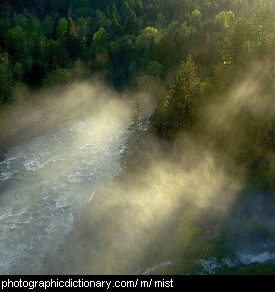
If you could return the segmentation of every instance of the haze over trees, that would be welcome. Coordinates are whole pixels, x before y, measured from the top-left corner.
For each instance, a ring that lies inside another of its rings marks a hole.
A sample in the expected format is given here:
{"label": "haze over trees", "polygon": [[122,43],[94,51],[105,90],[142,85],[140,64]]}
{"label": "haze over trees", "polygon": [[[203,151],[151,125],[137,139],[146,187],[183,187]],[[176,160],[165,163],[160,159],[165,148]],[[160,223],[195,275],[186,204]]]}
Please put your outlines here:
{"label": "haze over trees", "polygon": [[[178,135],[185,133],[191,136],[204,137],[204,147],[210,147],[236,163],[245,172],[246,186],[244,193],[259,193],[274,199],[274,152],[275,128],[273,101],[275,92],[274,81],[275,67],[275,8],[272,0],[168,0],[130,0],[126,1],[110,0],[82,0],[20,1],[6,0],[0,7],[0,113],[15,103],[14,92],[26,87],[31,91],[41,88],[65,85],[75,81],[88,80],[93,75],[98,75],[110,86],[121,92],[125,90],[140,91],[155,88],[162,88],[156,93],[157,97],[150,120],[149,133],[162,142],[176,143]],[[207,226],[193,219],[192,207],[181,214],[176,239],[176,264],[175,273],[187,273],[196,271],[196,258],[223,257],[231,254],[237,237],[245,242],[253,240],[253,236],[274,240],[274,232],[259,222],[242,217],[247,211],[243,211],[231,229],[219,213],[214,223]],[[142,129],[143,114],[141,100],[137,99],[133,107],[127,142],[122,163],[131,165],[141,163],[142,151],[146,144]],[[211,228],[210,237],[204,234]],[[191,246],[190,242],[197,243]]]}

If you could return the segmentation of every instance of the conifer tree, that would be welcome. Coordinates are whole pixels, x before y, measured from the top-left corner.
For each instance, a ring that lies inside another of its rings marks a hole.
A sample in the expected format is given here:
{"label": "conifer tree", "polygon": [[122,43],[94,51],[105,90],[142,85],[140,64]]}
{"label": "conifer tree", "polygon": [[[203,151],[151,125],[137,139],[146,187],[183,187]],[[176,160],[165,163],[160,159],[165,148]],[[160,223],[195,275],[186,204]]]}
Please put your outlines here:
{"label": "conifer tree", "polygon": [[111,17],[111,15],[110,10],[108,5],[107,4],[106,11],[106,17],[110,19]]}
{"label": "conifer tree", "polygon": [[133,135],[133,139],[135,140],[135,145],[136,143],[137,148],[139,148],[140,142],[140,138],[141,134],[143,117],[142,108],[142,103],[138,96],[133,106],[131,113],[131,124],[129,128]]}
{"label": "conifer tree", "polygon": [[119,18],[118,14],[115,3],[113,3],[113,12],[116,16],[116,18]]}
{"label": "conifer tree", "polygon": [[9,54],[5,53],[4,54],[0,54],[0,103],[3,103],[8,102],[12,94],[12,90],[14,85],[14,80],[10,62],[9,61],[8,55]]}
{"label": "conifer tree", "polygon": [[166,120],[166,116],[167,106],[169,102],[169,96],[166,91],[165,88],[162,88],[158,102],[155,107],[153,117],[153,125],[156,129],[159,136],[162,136],[164,133],[165,126],[167,122]]}
{"label": "conifer tree", "polygon": [[71,58],[74,59],[78,56],[80,47],[80,41],[79,43],[78,33],[76,29],[75,25],[71,17],[68,20],[66,36],[66,43],[67,49],[69,53]]}
{"label": "conifer tree", "polygon": [[123,168],[125,165],[128,157],[133,154],[137,151],[139,151],[141,144],[141,137],[143,130],[144,117],[142,107],[142,102],[139,97],[137,97],[133,106],[131,110],[130,117],[131,121],[129,126],[127,130],[126,137],[124,145],[124,149],[121,156],[120,161]]}
{"label": "conifer tree", "polygon": [[125,26],[125,28],[128,34],[133,35],[137,35],[138,33],[139,28],[135,11],[134,10],[130,10],[130,14],[127,19]]}
{"label": "conifer tree", "polygon": [[121,25],[120,25],[118,20],[117,17],[116,13],[113,13],[112,18],[111,27],[113,34],[113,38],[117,37],[115,36],[120,36],[122,31]]}
{"label": "conifer tree", "polygon": [[164,134],[164,129],[173,129],[175,130],[186,127],[191,121],[192,117],[192,99],[196,97],[199,93],[200,87],[200,80],[196,71],[196,66],[192,60],[192,56],[190,54],[187,58],[186,62],[182,62],[179,68],[176,73],[173,81],[167,91],[162,90],[159,102],[155,110],[153,117],[154,121],[154,125],[160,135]]}
{"label": "conifer tree", "polygon": [[57,14],[55,14],[53,20],[53,40],[57,40],[58,38],[58,33],[57,29],[58,31],[59,22],[59,18]]}
{"label": "conifer tree", "polygon": [[119,24],[117,17],[115,13],[113,13],[112,18],[112,20],[111,25],[114,26],[118,26]]}
{"label": "conifer tree", "polygon": [[196,71],[197,68],[192,60],[192,55],[188,55],[186,62],[181,63],[180,67],[176,73],[175,79],[170,87],[171,103],[173,110],[176,124],[183,128],[184,124],[189,122],[191,118],[191,104],[192,100],[199,91],[200,85],[200,81],[198,75]]}

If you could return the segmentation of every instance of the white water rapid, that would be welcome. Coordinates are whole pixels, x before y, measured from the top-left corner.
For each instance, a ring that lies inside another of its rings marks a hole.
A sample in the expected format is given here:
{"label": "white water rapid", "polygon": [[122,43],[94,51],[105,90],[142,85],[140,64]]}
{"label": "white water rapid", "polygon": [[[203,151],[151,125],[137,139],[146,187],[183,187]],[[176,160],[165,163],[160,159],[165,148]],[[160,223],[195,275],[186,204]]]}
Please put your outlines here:
{"label": "white water rapid", "polygon": [[83,120],[62,122],[56,130],[11,148],[0,165],[0,274],[40,274],[43,267],[43,262],[45,255],[52,255],[64,241],[68,233],[72,230],[74,222],[99,189],[105,185],[111,183],[113,178],[120,170],[119,160],[122,144],[123,132],[120,128],[115,126],[107,119],[103,121]]}

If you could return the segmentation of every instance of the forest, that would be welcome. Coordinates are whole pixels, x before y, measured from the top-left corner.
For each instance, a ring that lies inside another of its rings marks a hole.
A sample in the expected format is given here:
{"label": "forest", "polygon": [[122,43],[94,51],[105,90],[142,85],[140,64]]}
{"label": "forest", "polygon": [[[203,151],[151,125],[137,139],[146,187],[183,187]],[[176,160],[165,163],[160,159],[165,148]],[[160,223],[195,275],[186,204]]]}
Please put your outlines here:
{"label": "forest", "polygon": [[[18,102],[23,103],[34,97],[36,92],[53,88],[64,88],[72,84],[90,80],[94,75],[119,94],[126,92],[144,92],[152,97],[153,105],[149,116],[144,113],[145,100],[136,98],[130,113],[131,121],[125,147],[120,160],[122,171],[115,181],[119,185],[127,185],[128,190],[136,189],[133,181],[138,182],[140,197],[151,204],[157,204],[156,199],[145,187],[150,184],[149,175],[156,176],[161,166],[158,179],[174,209],[165,221],[159,218],[164,211],[154,214],[148,250],[143,256],[148,267],[172,258],[173,265],[159,270],[163,274],[201,274],[198,261],[219,260],[236,257],[236,251],[245,248],[254,250],[263,243],[275,250],[275,197],[274,188],[275,114],[274,107],[275,85],[275,6],[272,0],[80,0],[9,0],[5,0],[0,9],[0,118],[12,110]],[[222,265],[214,271],[218,274],[275,274],[275,264],[274,259],[264,263],[239,264],[232,268]],[[99,238],[106,238],[106,233],[116,232],[119,224],[118,212],[109,206],[109,214]],[[7,142],[0,137],[0,157],[5,155]],[[119,270],[116,265],[107,269],[107,262],[101,273],[112,273]],[[200,168],[200,161],[205,161],[210,169]],[[199,186],[191,187],[193,174]],[[5,132],[5,123],[0,128],[0,135]],[[208,189],[208,180],[216,186]],[[111,239],[106,239],[106,244],[111,245]],[[222,166],[216,169],[215,162]],[[116,197],[121,192],[118,186]],[[140,176],[148,172],[148,177]],[[139,257],[131,255],[129,259]]]}

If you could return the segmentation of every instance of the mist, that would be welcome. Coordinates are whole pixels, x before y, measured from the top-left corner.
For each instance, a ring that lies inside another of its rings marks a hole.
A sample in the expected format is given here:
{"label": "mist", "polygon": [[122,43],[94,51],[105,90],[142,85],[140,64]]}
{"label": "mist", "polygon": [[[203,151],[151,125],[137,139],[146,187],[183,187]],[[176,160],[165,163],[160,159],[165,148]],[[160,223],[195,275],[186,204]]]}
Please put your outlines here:
{"label": "mist", "polygon": [[[151,266],[156,266],[166,262],[170,263],[176,255],[176,239],[180,216],[191,207],[193,219],[197,222],[216,220],[220,216],[232,216],[231,212],[246,186],[246,174],[245,165],[241,163],[239,159],[241,141],[245,140],[245,136],[251,125],[241,114],[245,113],[251,119],[262,120],[273,113],[271,98],[263,103],[260,94],[261,78],[268,70],[266,64],[256,64],[243,80],[236,82],[226,97],[217,98],[207,103],[202,103],[200,110],[202,123],[198,123],[191,132],[179,133],[176,138],[174,143],[158,139],[149,131],[144,134],[144,145],[136,154],[136,158],[130,163],[131,167],[114,179],[112,185],[104,187],[89,204],[64,246],[55,256],[47,258],[45,262],[44,273],[103,274],[130,274],[141,273]],[[222,147],[218,146],[221,135],[229,137],[226,143]]]}
{"label": "mist", "polygon": [[[57,244],[50,244],[50,248],[43,248],[39,271],[44,274],[130,274],[141,273],[149,267],[173,261],[177,251],[176,240],[180,218],[185,211],[191,208],[194,221],[215,220],[220,216],[230,215],[231,210],[246,185],[245,167],[238,161],[240,143],[243,139],[250,124],[239,114],[245,112],[258,121],[273,113],[271,99],[263,104],[259,95],[263,70],[265,65],[258,67],[243,80],[235,84],[226,97],[202,104],[200,108],[201,121],[195,126],[193,131],[179,133],[173,142],[158,139],[149,129],[143,133],[143,145],[129,163],[130,167],[122,172],[119,163],[119,157],[130,121],[131,108],[137,96],[141,99],[146,118],[153,112],[154,94],[131,92],[117,93],[98,80],[91,82],[77,82],[68,86],[39,92],[35,98],[36,103],[19,103],[15,112],[20,112],[22,120],[27,119],[29,113],[40,113],[41,116],[33,117],[26,127],[31,139],[11,148],[4,160],[4,164],[9,168],[14,167],[10,162],[15,154],[26,158],[25,148],[30,149],[36,146],[36,138],[44,137],[41,149],[23,162],[27,173],[13,184],[2,185],[2,199],[28,185],[37,184],[38,191],[58,192],[58,187],[67,186],[61,191],[67,195],[58,204],[74,206],[69,213],[74,215],[69,227]],[[228,144],[222,147],[217,147],[220,138],[225,136],[229,137]],[[30,192],[25,201],[26,207],[33,196],[37,196],[38,192]],[[71,134],[67,137],[63,135],[64,124]],[[4,199],[3,208],[12,203],[8,200]],[[11,170],[11,175],[7,181],[17,177]],[[18,122],[14,121],[12,128],[16,129]],[[45,155],[47,159],[41,162],[39,159]],[[71,217],[63,217],[65,223]],[[20,274],[22,270],[18,269],[14,271]],[[60,141],[55,137],[64,137]],[[27,230],[24,236],[28,236]]]}
{"label": "mist", "polygon": [[90,275],[121,274],[189,274],[274,273],[275,256],[274,131],[274,5],[272,1],[206,1],[202,0],[182,1],[111,1],[30,1],[6,1],[0,8],[0,258],[0,274],[86,274]]}
{"label": "mist", "polygon": [[[14,116],[19,114],[19,119],[7,118],[9,112],[2,114],[2,128],[13,130],[17,139],[8,141],[8,135],[2,135],[2,145],[13,146],[4,159],[2,166],[8,166],[2,172],[9,170],[8,179],[3,179],[2,192],[3,209],[13,204],[7,198],[12,193],[24,189],[26,185],[37,184],[38,192],[30,192],[24,201],[27,207],[29,201],[40,192],[50,192],[66,185],[62,192],[67,195],[61,200],[65,206],[74,206],[69,212],[74,216],[67,230],[50,248],[43,248],[39,271],[44,274],[130,274],[141,273],[149,267],[171,262],[175,258],[177,250],[176,239],[181,216],[187,210],[191,209],[193,218],[199,224],[205,220],[215,220],[220,216],[229,216],[233,206],[246,186],[246,174],[245,167],[239,158],[240,148],[254,120],[258,123],[274,112],[271,96],[262,103],[261,94],[262,80],[269,68],[266,63],[252,65],[252,69],[243,80],[236,82],[227,95],[202,103],[199,107],[200,120],[191,131],[178,133],[173,143],[157,138],[150,129],[143,133],[143,145],[129,162],[129,167],[122,171],[119,160],[129,125],[131,108],[136,98],[140,98],[145,115],[148,119],[152,113],[155,100],[155,92],[122,92],[118,93],[99,80],[87,82],[76,82],[70,85],[38,92],[35,96],[23,101],[18,98],[13,112]],[[20,152],[25,159],[23,164],[27,172],[19,180],[11,163]],[[38,136],[43,137],[42,148],[30,156],[24,151],[36,146]],[[64,124],[70,132],[69,136],[64,135]],[[21,140],[18,134],[23,131],[25,140]],[[21,273],[21,268],[10,272]],[[8,183],[13,179],[17,179],[16,183]],[[63,217],[65,223],[71,217]],[[46,160],[40,161],[42,156],[46,156]],[[11,211],[10,216],[14,216],[15,211]],[[225,144],[220,146],[221,138]],[[23,237],[28,236],[27,230]]]}
{"label": "mist", "polygon": [[[9,110],[2,112],[1,125],[4,133],[1,137],[1,145],[5,145],[5,152],[0,163],[0,171],[2,242],[1,265],[3,274],[41,274],[45,255],[54,255],[57,249],[63,244],[66,237],[81,216],[86,204],[93,200],[95,194],[106,185],[110,184],[113,178],[119,174],[120,170],[119,156],[123,148],[124,134],[130,122],[130,108],[134,101],[134,97],[124,96],[110,89],[97,80],[89,82],[78,82],[68,86],[29,94],[28,100],[21,100],[14,104],[13,111]],[[11,229],[13,236],[9,236]]]}

